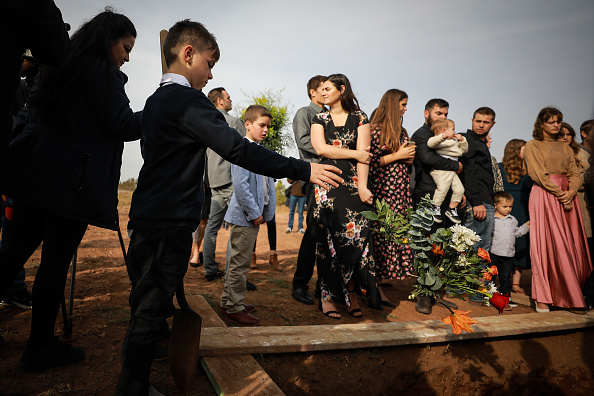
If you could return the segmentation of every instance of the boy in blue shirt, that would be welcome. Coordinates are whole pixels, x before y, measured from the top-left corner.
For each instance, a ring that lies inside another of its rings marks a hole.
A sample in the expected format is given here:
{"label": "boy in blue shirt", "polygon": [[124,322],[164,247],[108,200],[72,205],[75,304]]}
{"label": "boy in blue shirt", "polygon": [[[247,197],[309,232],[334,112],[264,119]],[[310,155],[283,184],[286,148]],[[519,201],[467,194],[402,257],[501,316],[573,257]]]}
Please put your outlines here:
{"label": "boy in blue shirt", "polygon": [[[490,251],[491,264],[497,265],[499,281],[499,290],[503,295],[512,292],[512,285],[511,276],[514,265],[515,247],[516,238],[526,235],[529,231],[529,221],[518,227],[518,222],[516,218],[510,214],[513,206],[513,196],[508,192],[502,191],[494,194],[494,204],[495,208],[492,244]],[[513,308],[518,305],[510,300],[508,306]]]}
{"label": "boy in blue shirt", "polygon": [[168,70],[162,77],[160,87],[147,99],[142,118],[142,151],[144,162],[131,203],[129,227],[133,232],[128,252],[127,268],[132,284],[130,299],[131,319],[122,350],[122,366],[116,389],[116,395],[147,395],[150,387],[149,376],[157,341],[167,336],[168,328],[166,319],[174,314],[173,296],[186,272],[192,245],[192,233],[200,222],[206,148],[210,148],[226,160],[257,173],[280,179],[286,177],[318,183],[335,185],[343,181],[335,172],[340,173],[340,169],[281,156],[245,139],[227,124],[223,116],[201,90],[213,76],[211,70],[221,55],[215,38],[201,23],[185,20],[177,23],[170,29],[163,45],[163,51]]}
{"label": "boy in blue shirt", "polygon": [[[260,320],[249,313],[255,306],[243,302],[246,295],[246,274],[250,266],[252,248],[256,241],[260,225],[270,220],[274,217],[276,202],[276,191],[274,182],[272,178],[256,174],[236,165],[231,165],[234,192],[224,220],[231,225],[227,251],[227,260],[224,289],[221,298],[220,306],[228,319],[241,326],[249,326],[258,324]],[[273,117],[267,108],[259,105],[252,105],[246,109],[244,116],[246,131],[246,139],[255,142],[260,142],[265,139]]]}

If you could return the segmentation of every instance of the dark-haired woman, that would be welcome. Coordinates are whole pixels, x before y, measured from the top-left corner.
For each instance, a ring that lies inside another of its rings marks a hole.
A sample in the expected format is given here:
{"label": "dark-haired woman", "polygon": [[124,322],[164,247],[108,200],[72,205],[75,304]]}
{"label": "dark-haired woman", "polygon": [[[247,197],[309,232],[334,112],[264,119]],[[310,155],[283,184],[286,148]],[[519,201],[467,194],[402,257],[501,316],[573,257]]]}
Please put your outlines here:
{"label": "dark-haired woman", "polygon": [[[524,153],[526,141],[519,139],[512,139],[506,144],[502,161],[499,165],[503,183],[503,190],[509,192],[515,200],[510,214],[517,219],[519,224],[523,224],[529,220],[529,198],[533,183],[523,166]],[[512,274],[512,291],[517,293],[524,294],[524,290],[520,287],[520,283],[522,270],[530,268],[530,238],[528,234],[517,239],[515,244],[516,250],[514,258],[514,270]]]}
{"label": "dark-haired woman", "polygon": [[[412,207],[412,200],[410,190],[409,170],[415,156],[415,146],[408,145],[409,138],[407,132],[402,126],[402,118],[407,109],[408,97],[406,93],[397,89],[390,89],[383,96],[377,109],[374,113],[371,123],[371,152],[372,156],[370,165],[369,182],[374,202],[384,200],[395,213],[402,214],[408,209]],[[384,279],[403,279],[412,272],[414,259],[411,248],[407,245],[396,244],[388,241],[381,235],[374,234],[374,258],[376,265],[376,273],[378,285],[382,285]],[[389,301],[380,286],[380,292],[383,306],[396,307],[393,303]]]}
{"label": "dark-haired woman", "polygon": [[314,118],[311,129],[311,142],[318,155],[322,156],[321,163],[335,165],[341,169],[344,183],[338,187],[323,188],[315,186],[315,202],[313,215],[318,229],[319,240],[317,246],[316,259],[320,281],[321,296],[320,307],[324,314],[335,319],[342,318],[334,302],[344,302],[350,315],[358,318],[363,315],[356,298],[356,291],[366,298],[369,306],[375,308],[382,308],[375,278],[375,265],[372,253],[373,249],[372,234],[367,220],[360,213],[365,210],[371,210],[372,195],[367,186],[370,155],[370,129],[367,117],[359,108],[358,103],[352,91],[349,80],[343,74],[333,74],[327,78],[322,87],[324,104],[329,107],[330,111],[317,114]]}
{"label": "dark-haired woman", "polygon": [[6,279],[12,279],[39,245],[43,242],[41,260],[32,291],[33,308],[30,337],[21,360],[21,367],[26,370],[37,370],[75,363],[84,359],[84,350],[62,342],[53,335],[58,308],[63,295],[69,263],[89,224],[114,230],[118,229],[117,193],[124,142],[140,138],[140,113],[133,113],[123,87],[128,78],[118,69],[128,60],[135,41],[136,31],[131,21],[125,16],[106,10],[87,22],[72,36],[67,61],[58,69],[48,70],[41,80],[37,98],[32,100],[25,128],[10,144],[8,193],[15,201],[12,237],[0,252],[0,295],[6,288]]}
{"label": "dark-haired woman", "polygon": [[548,312],[550,305],[584,312],[585,305],[582,288],[586,279],[592,271],[592,267],[579,205],[575,194],[583,182],[573,152],[568,145],[556,139],[561,127],[563,115],[558,109],[548,107],[541,110],[536,120],[533,133],[534,139],[526,144],[524,160],[528,174],[534,182],[530,195],[529,208],[531,223],[530,249],[532,269],[532,297],[536,302],[536,312]]}

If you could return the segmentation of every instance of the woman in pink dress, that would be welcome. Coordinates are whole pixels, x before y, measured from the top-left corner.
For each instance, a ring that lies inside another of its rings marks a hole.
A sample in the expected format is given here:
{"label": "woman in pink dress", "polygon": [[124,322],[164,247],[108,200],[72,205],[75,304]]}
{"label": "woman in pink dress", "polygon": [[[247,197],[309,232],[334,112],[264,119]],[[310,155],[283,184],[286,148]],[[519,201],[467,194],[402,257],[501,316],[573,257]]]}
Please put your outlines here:
{"label": "woman in pink dress", "polygon": [[575,160],[574,154],[569,145],[555,139],[561,128],[563,114],[557,109],[548,107],[541,110],[536,120],[533,133],[534,139],[526,144],[524,160],[528,174],[534,181],[530,196],[529,209],[531,224],[530,251],[532,263],[532,297],[536,302],[536,312],[549,312],[549,305],[565,308],[577,313],[584,313],[585,303],[581,290],[586,279],[592,271],[589,249],[587,245],[580,207],[575,194],[583,182]]}

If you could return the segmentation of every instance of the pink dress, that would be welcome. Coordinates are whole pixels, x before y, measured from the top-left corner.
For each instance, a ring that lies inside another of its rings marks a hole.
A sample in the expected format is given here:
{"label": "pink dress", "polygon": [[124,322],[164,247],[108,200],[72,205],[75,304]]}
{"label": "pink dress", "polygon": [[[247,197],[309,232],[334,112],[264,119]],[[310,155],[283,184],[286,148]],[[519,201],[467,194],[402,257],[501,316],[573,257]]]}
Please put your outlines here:
{"label": "pink dress", "polygon": [[529,200],[530,226],[530,252],[532,264],[532,297],[538,302],[565,308],[584,308],[585,304],[582,289],[585,281],[592,271],[592,266],[579,204],[577,196],[573,199],[573,209],[566,212],[556,197],[569,189],[577,190],[581,181],[571,149],[565,143],[559,142],[532,140],[526,146],[525,163],[529,175],[534,181]]}

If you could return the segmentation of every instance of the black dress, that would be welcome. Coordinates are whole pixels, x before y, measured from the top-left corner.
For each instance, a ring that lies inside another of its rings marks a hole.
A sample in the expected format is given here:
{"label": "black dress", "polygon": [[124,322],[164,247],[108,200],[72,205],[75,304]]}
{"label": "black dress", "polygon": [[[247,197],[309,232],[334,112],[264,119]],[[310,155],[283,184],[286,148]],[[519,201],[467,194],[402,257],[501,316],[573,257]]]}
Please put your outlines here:
{"label": "black dress", "polygon": [[[356,160],[343,159],[335,160],[322,157],[320,163],[333,165],[341,169],[344,183],[336,187],[330,186],[329,190],[315,186],[315,203],[313,211],[318,239],[316,254],[316,262],[320,281],[321,297],[327,300],[331,298],[339,302],[344,301],[348,307],[352,305],[345,285],[354,277],[356,290],[366,299],[369,306],[378,309],[382,307],[375,277],[375,265],[373,257],[373,245],[372,232],[369,227],[368,220],[361,215],[362,211],[374,209],[361,201],[358,194]],[[348,115],[344,126],[335,127],[329,112],[319,113],[313,118],[313,123],[323,125],[326,143],[344,149],[355,150],[357,141],[357,128],[369,122],[367,117],[361,110]]]}

